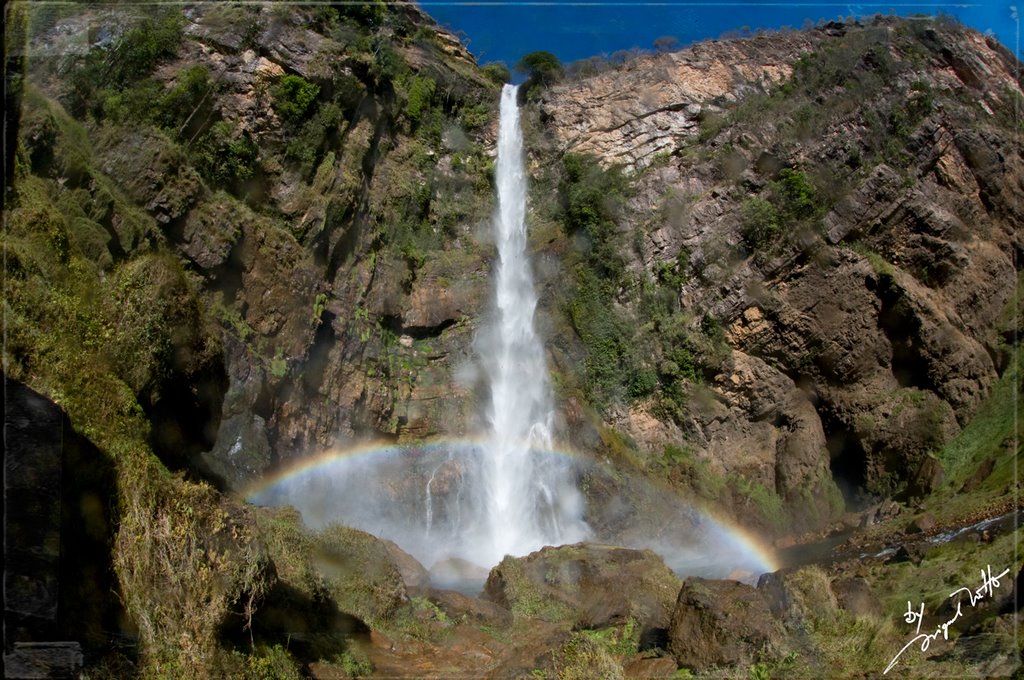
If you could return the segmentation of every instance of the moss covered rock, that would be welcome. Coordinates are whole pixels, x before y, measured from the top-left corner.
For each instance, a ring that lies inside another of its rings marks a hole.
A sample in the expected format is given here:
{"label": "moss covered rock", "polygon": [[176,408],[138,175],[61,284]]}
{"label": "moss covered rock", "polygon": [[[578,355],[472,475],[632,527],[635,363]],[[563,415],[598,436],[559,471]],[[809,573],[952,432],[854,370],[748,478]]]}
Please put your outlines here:
{"label": "moss covered rock", "polygon": [[633,618],[642,630],[667,628],[680,581],[656,553],[602,545],[579,543],[574,545],[544,548],[523,558],[507,557],[491,571],[484,589],[484,597],[511,610],[515,616],[538,618],[552,622],[566,622],[584,628],[600,628]]}

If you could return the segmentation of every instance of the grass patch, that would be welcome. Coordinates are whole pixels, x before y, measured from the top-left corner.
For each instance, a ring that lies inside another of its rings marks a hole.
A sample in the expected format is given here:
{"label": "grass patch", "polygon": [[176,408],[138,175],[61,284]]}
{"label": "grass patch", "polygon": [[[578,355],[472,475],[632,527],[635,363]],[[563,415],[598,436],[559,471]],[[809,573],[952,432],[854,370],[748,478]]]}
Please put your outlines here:
{"label": "grass patch", "polygon": [[580,630],[579,634],[585,636],[605,649],[608,654],[617,658],[629,657],[638,653],[639,645],[640,631],[634,618],[628,618],[623,625],[604,628],[596,630]]}
{"label": "grass patch", "polygon": [[556,675],[560,680],[590,680],[597,678],[604,680],[619,680],[624,677],[622,666],[608,650],[603,643],[584,633],[577,633],[556,653],[554,662]]}
{"label": "grass patch", "polygon": [[[1024,385],[1020,372],[1021,360],[1024,356],[1020,346],[1013,348],[1013,359],[1004,373],[994,384],[990,394],[967,425],[937,453],[946,473],[946,482],[940,490],[925,500],[925,507],[938,518],[953,518],[974,511],[1011,493],[1024,462],[1024,450],[1020,447],[1024,437],[1024,421],[1021,417],[1020,395]],[[994,460],[993,471],[970,492],[961,493],[965,482],[974,475],[975,471],[987,460]]]}

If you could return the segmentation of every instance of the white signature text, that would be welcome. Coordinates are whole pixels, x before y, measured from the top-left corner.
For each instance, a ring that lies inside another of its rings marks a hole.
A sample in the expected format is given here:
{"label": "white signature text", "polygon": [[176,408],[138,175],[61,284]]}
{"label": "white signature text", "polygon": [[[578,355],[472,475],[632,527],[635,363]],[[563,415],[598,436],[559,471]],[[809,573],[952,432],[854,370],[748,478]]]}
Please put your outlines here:
{"label": "white signature text", "polygon": [[[907,643],[895,656],[882,673],[886,674],[897,664],[900,657],[906,650],[919,641],[921,652],[927,651],[932,641],[936,640],[941,633],[944,640],[948,640],[949,627],[961,617],[961,608],[964,600],[963,596],[956,601],[956,610],[954,615],[947,621],[938,625],[933,633],[920,633],[924,612],[924,603],[921,603],[918,610],[914,611],[911,602],[907,602],[907,612],[902,616],[907,624],[916,624],[916,636]],[[982,583],[975,591],[963,586],[949,595],[948,600],[961,593],[966,593],[970,607],[974,607],[978,602],[993,595],[993,591],[1000,586],[1000,580],[1010,572],[1009,568],[996,576],[992,575],[991,566],[987,565],[986,569],[981,571]]]}

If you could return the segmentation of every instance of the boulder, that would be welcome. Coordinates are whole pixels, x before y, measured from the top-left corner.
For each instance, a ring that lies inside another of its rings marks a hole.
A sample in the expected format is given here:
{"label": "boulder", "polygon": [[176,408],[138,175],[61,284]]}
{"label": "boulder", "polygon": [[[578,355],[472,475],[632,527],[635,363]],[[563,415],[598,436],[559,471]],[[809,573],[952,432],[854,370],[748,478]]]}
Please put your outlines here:
{"label": "boulder", "polygon": [[836,598],[840,608],[856,616],[877,615],[882,615],[882,607],[866,579],[858,577],[840,577],[833,581],[830,587]]}
{"label": "boulder", "polygon": [[675,660],[670,657],[657,657],[653,658],[638,658],[625,664],[623,670],[624,677],[628,679],[637,679],[670,678],[676,677],[677,667]]}
{"label": "boulder", "polygon": [[907,497],[914,498],[927,496],[939,488],[945,480],[945,475],[943,467],[940,461],[932,455],[928,455],[921,462],[907,489]]}
{"label": "boulder", "polygon": [[888,561],[896,563],[909,562],[916,566],[920,564],[924,558],[926,553],[926,547],[920,544],[907,543],[899,546],[896,551]]}
{"label": "boulder", "polygon": [[934,517],[929,513],[922,513],[913,519],[907,528],[907,533],[915,534],[918,533],[928,533],[935,529],[937,523]]}
{"label": "boulder", "polygon": [[392,541],[381,538],[382,542],[392,561],[398,570],[407,588],[411,592],[428,588],[430,584],[430,574],[420,562]]}
{"label": "boulder", "polygon": [[507,557],[490,572],[482,597],[511,610],[516,617],[532,617],[554,622],[566,622],[581,628],[601,628],[634,618],[641,632],[667,628],[680,582],[659,556],[649,550],[635,550],[603,545],[580,543],[574,545],[548,547],[522,558]]}
{"label": "boulder", "polygon": [[759,659],[779,657],[787,646],[785,632],[780,623],[773,618],[765,594],[754,587],[735,581],[711,580],[694,577],[685,580],[679,594],[669,628],[669,650],[679,666],[700,672],[716,667],[748,665]]}
{"label": "boulder", "polygon": [[995,458],[988,458],[980,464],[970,478],[965,482],[960,490],[961,493],[967,493],[974,490],[991,475],[995,467]]}

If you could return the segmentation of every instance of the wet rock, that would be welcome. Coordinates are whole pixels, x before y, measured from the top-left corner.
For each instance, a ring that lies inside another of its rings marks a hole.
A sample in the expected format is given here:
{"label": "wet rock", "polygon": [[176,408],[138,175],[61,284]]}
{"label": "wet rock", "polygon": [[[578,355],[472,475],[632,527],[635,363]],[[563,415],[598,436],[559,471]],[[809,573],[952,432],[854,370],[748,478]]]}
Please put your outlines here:
{"label": "wet rock", "polygon": [[402,305],[401,317],[403,328],[408,329],[415,335],[438,334],[440,330],[462,319],[477,316],[486,304],[487,287],[481,284],[486,278],[486,264],[476,252],[446,254],[428,261],[418,270],[410,293]]}
{"label": "wet rock", "polygon": [[756,586],[758,591],[762,593],[773,616],[780,617],[791,607],[790,598],[786,588],[784,572],[779,571],[762,574],[759,578]]}
{"label": "wet rock", "polygon": [[878,517],[881,519],[889,519],[898,515],[901,513],[902,509],[901,505],[897,501],[889,499],[891,500],[884,501],[879,507],[878,512]]}
{"label": "wet rock", "polygon": [[899,546],[894,554],[890,557],[889,561],[896,563],[909,562],[916,566],[919,565],[926,555],[927,547],[920,544],[910,543],[906,543]]}
{"label": "wet rock", "polygon": [[430,583],[430,574],[422,564],[392,541],[381,539],[393,562],[398,569],[407,588],[411,592],[418,592],[429,587]]}
{"label": "wet rock", "polygon": [[12,652],[4,654],[5,678],[20,679],[39,678],[68,679],[80,677],[84,658],[80,644],[76,642],[14,642]]}
{"label": "wet rock", "polygon": [[408,595],[400,568],[391,557],[391,552],[384,541],[368,533],[339,525],[332,525],[317,534],[311,563],[324,578],[326,587],[341,611],[354,615],[364,622],[376,622],[390,620],[408,601]]}
{"label": "wet rock", "polygon": [[[800,509],[787,524],[789,530],[798,531],[811,529],[834,517],[840,508],[837,502],[839,494],[832,481],[826,449],[826,440],[820,419],[807,394],[796,386],[792,379],[762,360],[739,351],[733,351],[712,385],[716,395],[721,397],[729,410],[693,410],[707,441],[705,457],[713,468],[724,474],[738,474],[777,492],[784,502]],[[745,319],[761,319],[757,307],[749,309]]]}
{"label": "wet rock", "polygon": [[583,628],[602,628],[634,617],[642,632],[650,629],[667,628],[680,581],[654,552],[580,543],[573,545],[545,548],[522,558],[507,557],[491,571],[484,589],[484,598],[512,610],[515,615],[540,618],[549,621],[564,621]]}
{"label": "wet rock", "polygon": [[783,627],[773,618],[764,594],[755,588],[738,582],[709,580],[693,577],[685,580],[679,594],[669,629],[669,649],[679,666],[701,672],[716,667],[730,667],[750,664],[756,659],[778,657],[787,646]]}

